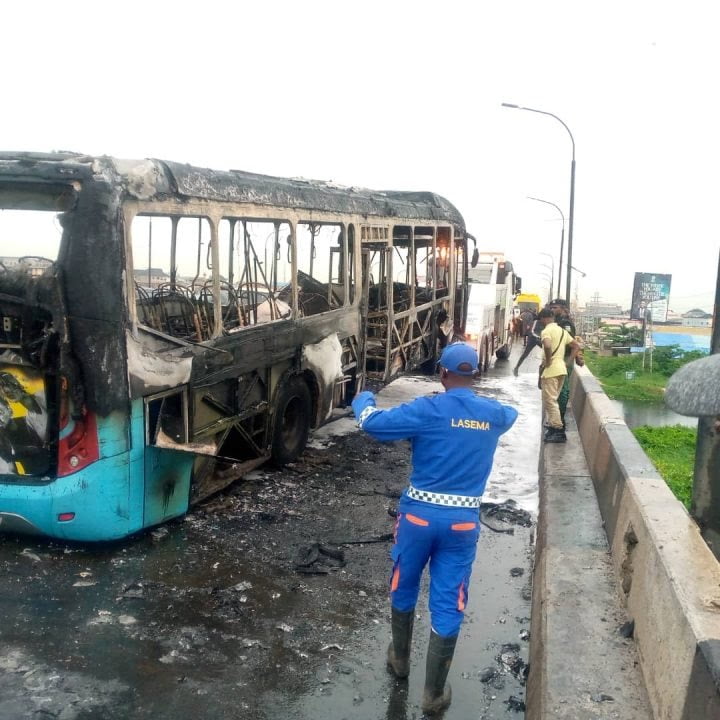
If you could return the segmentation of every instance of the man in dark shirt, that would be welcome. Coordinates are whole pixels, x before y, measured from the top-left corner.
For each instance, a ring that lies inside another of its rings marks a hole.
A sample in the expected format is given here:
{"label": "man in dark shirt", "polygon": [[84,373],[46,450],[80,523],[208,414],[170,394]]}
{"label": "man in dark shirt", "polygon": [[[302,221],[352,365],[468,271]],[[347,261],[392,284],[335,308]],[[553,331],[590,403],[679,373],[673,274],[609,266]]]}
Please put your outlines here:
{"label": "man in dark shirt", "polygon": [[518,376],[519,368],[524,361],[534,348],[540,346],[540,334],[543,328],[535,313],[531,311],[523,311],[520,316],[523,322],[523,332],[525,340],[525,347],[513,370],[513,375]]}

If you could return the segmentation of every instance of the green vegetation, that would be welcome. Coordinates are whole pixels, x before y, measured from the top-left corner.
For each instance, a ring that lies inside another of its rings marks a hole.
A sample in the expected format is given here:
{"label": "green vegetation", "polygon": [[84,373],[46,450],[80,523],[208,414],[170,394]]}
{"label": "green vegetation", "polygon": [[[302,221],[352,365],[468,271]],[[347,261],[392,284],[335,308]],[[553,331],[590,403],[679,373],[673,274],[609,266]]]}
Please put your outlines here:
{"label": "green vegetation", "polygon": [[[684,351],[677,345],[656,348],[652,354],[653,373],[649,371],[650,363],[649,354],[638,353],[613,356],[606,356],[590,351],[584,353],[587,366],[601,383],[607,395],[614,400],[631,400],[651,403],[662,402],[666,381],[675,371],[688,362],[706,356],[702,351]],[[627,371],[636,373],[631,380],[626,377]],[[643,370],[643,358],[646,362]]]}
{"label": "green vegetation", "polygon": [[[649,371],[649,354],[645,358],[645,369],[643,369],[643,353],[604,356],[590,351],[585,351],[585,360],[590,370],[601,383],[606,393],[610,398],[621,401],[630,400],[661,404],[667,379],[678,369],[688,362],[706,356],[703,352],[695,351],[687,352],[676,346],[657,347],[653,352],[653,373]],[[659,427],[643,426],[632,430],[644,450],[677,498],[689,509],[691,501],[697,431],[693,428],[677,425]],[[635,372],[634,379],[628,379],[625,372]]]}
{"label": "green vegetation", "polygon": [[642,328],[635,326],[629,326],[624,323],[617,325],[602,323],[599,328],[605,340],[609,341],[612,345],[625,346],[643,346],[643,333]]}
{"label": "green vegetation", "polygon": [[645,426],[635,428],[633,432],[644,450],[668,485],[676,497],[689,509],[692,493],[692,487],[697,433],[695,429],[679,425],[673,426],[655,427]]}

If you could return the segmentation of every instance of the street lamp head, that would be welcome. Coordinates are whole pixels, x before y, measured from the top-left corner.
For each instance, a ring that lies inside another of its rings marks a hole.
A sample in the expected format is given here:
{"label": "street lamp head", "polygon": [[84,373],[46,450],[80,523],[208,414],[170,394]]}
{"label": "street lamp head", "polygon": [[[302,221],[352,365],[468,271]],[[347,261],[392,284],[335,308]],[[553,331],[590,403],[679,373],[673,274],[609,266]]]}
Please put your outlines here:
{"label": "street lamp head", "polygon": [[563,225],[564,227],[565,219],[564,214],[559,206],[552,202],[539,198],[532,196],[526,196],[528,199],[539,202],[549,205],[553,206],[559,213],[562,219]]}
{"label": "street lamp head", "polygon": [[552,113],[534,108],[507,103],[500,104],[505,107],[533,112],[552,117],[560,123],[566,130],[570,138],[572,146],[572,157],[570,179],[569,223],[567,255],[566,299],[569,303],[570,298],[571,284],[571,270],[573,239],[574,192],[575,178],[575,141],[570,129],[564,121],[559,117]]}

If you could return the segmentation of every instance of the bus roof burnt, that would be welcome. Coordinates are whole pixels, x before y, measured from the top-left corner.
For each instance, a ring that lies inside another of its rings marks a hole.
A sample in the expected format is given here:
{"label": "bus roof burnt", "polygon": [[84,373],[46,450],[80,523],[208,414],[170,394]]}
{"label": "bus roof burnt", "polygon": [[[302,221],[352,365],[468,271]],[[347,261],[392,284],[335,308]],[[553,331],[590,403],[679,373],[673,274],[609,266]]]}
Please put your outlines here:
{"label": "bus roof burnt", "polygon": [[334,184],[315,180],[295,179],[268,176],[236,170],[227,172],[203,169],[177,163],[164,162],[173,179],[178,192],[183,195],[223,201],[242,202],[309,210],[317,209],[332,210],[339,212],[375,216],[423,219],[447,222],[464,228],[464,221],[458,210],[444,198],[431,192],[376,191],[360,188],[339,186]]}
{"label": "bus roof burnt", "polygon": [[341,213],[445,222],[464,229],[464,221],[459,211],[443,197],[431,192],[376,191],[363,188],[345,187],[324,181],[275,177],[236,170],[222,171],[155,159],[118,159],[105,156],[96,157],[70,152],[46,153],[16,152],[0,152],[0,179],[38,178],[47,181],[91,180],[123,185],[129,195],[140,198],[163,197],[174,194],[186,197],[231,202],[243,202],[302,210],[321,210]]}

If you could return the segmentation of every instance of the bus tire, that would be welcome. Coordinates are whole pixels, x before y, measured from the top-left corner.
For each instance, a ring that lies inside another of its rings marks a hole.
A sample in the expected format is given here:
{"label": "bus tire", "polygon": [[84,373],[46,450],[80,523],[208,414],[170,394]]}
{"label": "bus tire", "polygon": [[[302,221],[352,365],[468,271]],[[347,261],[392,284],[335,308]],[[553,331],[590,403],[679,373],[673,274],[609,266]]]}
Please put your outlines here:
{"label": "bus tire", "polygon": [[303,452],[307,443],[312,417],[312,402],[309,389],[303,379],[298,376],[291,376],[283,383],[278,392],[273,418],[271,450],[271,457],[274,464],[280,466],[295,461]]}
{"label": "bus tire", "polygon": [[510,346],[506,343],[498,348],[496,352],[496,356],[497,360],[504,361],[508,360],[510,353]]}

